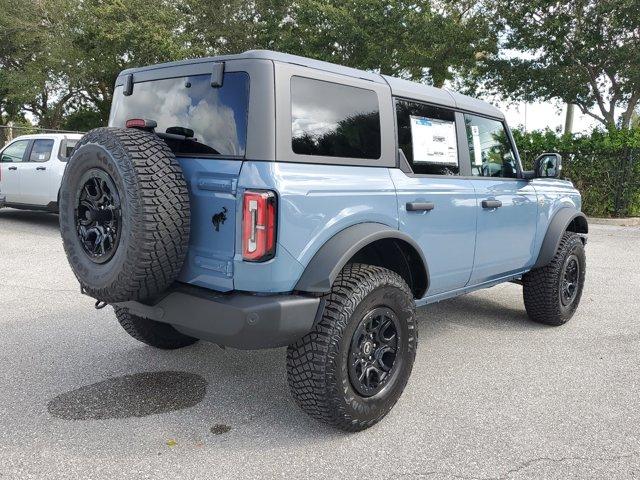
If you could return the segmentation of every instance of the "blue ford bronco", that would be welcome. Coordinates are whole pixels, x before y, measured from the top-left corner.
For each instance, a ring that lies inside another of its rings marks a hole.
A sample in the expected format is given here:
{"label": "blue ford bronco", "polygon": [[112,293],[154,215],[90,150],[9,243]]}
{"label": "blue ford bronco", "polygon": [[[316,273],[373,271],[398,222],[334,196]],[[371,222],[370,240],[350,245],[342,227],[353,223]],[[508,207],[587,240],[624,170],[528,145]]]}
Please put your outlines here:
{"label": "blue ford bronco", "polygon": [[108,128],[93,129],[79,142],[65,172],[60,197],[60,224],[66,254],[83,292],[97,300],[96,306],[112,305],[119,323],[133,338],[160,349],[187,347],[200,339],[235,348],[254,349],[287,346],[288,383],[296,403],[311,416],[348,431],[362,430],[381,420],[398,400],[411,374],[417,347],[416,307],[509,281],[522,284],[526,311],[533,321],[557,326],[569,321],[579,304],[584,282],[587,221],[581,210],[581,196],[569,180],[560,180],[561,158],[556,154],[541,154],[531,172],[523,170],[514,140],[501,112],[489,104],[457,93],[369,72],[274,52],[250,51],[243,54],[177,62],[123,71],[117,79]]}

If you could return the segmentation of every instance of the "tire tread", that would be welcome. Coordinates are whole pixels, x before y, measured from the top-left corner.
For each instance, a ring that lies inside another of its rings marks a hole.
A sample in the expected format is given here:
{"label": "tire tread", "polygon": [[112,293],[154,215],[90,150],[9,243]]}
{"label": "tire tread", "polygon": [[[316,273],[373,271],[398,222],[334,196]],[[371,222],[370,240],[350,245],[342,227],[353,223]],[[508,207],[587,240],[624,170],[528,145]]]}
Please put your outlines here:
{"label": "tire tread", "polygon": [[[323,297],[325,302],[323,315],[314,330],[287,348],[287,366],[288,382],[292,396],[301,409],[314,418],[346,431],[357,431],[365,429],[380,421],[392,407],[397,398],[388,404],[384,410],[374,417],[365,421],[354,418],[346,411],[343,400],[344,394],[336,381],[335,368],[336,346],[339,342],[352,314],[360,302],[379,285],[388,285],[400,289],[409,300],[411,311],[409,326],[410,334],[417,337],[417,330],[415,326],[415,307],[412,294],[406,282],[396,273],[381,267],[363,264],[348,264],[337,277],[330,292]],[[409,356],[406,360],[412,366],[415,356],[415,348],[409,351]],[[406,384],[406,377],[403,383],[397,386],[401,392]]]}

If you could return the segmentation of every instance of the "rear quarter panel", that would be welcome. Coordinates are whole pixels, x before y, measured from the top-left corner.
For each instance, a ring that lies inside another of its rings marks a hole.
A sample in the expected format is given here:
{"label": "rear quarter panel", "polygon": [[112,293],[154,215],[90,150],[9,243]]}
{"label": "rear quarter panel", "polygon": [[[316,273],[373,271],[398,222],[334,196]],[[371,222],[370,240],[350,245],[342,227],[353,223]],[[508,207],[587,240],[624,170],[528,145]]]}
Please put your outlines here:
{"label": "rear quarter panel", "polygon": [[364,222],[376,222],[398,229],[397,199],[393,183],[386,168],[291,163],[281,162],[254,162],[246,161],[243,165],[239,180],[239,189],[253,188],[274,190],[278,196],[278,218],[277,249],[275,258],[265,263],[251,263],[242,261],[240,243],[236,243],[236,255],[234,263],[234,283],[237,290],[260,292],[284,292],[293,290],[305,267],[324,243],[335,234],[347,227]]}

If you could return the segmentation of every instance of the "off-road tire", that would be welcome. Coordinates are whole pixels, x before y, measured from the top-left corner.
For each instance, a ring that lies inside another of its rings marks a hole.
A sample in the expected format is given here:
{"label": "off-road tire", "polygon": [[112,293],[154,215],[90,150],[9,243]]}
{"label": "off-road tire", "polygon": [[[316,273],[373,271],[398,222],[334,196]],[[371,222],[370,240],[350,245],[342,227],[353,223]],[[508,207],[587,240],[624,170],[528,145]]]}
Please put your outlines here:
{"label": "off-road tire", "polygon": [[[543,267],[532,270],[523,276],[523,292],[525,307],[529,318],[536,322],[554,326],[562,325],[571,319],[577,308],[580,301],[583,289],[586,270],[586,259],[583,242],[579,236],[572,232],[565,232],[562,237],[556,253],[550,263]],[[563,270],[565,263],[570,256],[575,256],[579,266],[579,272],[576,296],[570,304],[564,305],[561,299],[562,291]]]}
{"label": "off-road tire", "polygon": [[128,334],[135,339],[150,346],[161,349],[176,349],[188,346],[196,343],[198,339],[180,333],[175,328],[168,324],[148,319],[131,314],[126,308],[115,306],[114,310],[119,323]]}
{"label": "off-road tire", "polygon": [[[176,279],[184,263],[189,243],[190,219],[189,193],[181,168],[174,155],[163,140],[151,133],[134,129],[98,128],[87,133],[77,145],[65,171],[60,192],[60,227],[67,258],[84,291],[98,300],[113,303],[151,298],[163,291]],[[112,180],[121,202],[120,235],[115,252],[106,263],[95,263],[83,248],[76,226],[76,210],[81,188],[81,178],[91,170],[106,172]]]}
{"label": "off-road tire", "polygon": [[[334,281],[331,292],[324,296],[324,310],[321,318],[310,333],[288,347],[287,356],[288,383],[293,397],[302,410],[319,420],[346,431],[357,431],[365,429],[380,421],[391,409],[399,398],[405,387],[413,366],[417,347],[417,332],[415,316],[415,305],[411,291],[404,280],[396,273],[381,267],[361,264],[348,264]],[[384,389],[375,395],[364,397],[355,390],[349,378],[348,364],[349,350],[353,335],[358,325],[370,309],[379,306],[388,307],[395,313],[400,325],[400,346],[396,361],[400,360],[397,371]]]}

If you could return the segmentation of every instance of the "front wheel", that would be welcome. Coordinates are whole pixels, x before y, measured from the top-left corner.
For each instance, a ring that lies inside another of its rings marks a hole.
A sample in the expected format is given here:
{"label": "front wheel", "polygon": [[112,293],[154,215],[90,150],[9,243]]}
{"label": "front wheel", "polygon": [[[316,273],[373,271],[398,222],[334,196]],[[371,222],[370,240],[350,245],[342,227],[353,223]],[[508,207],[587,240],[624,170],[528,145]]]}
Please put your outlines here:
{"label": "front wheel", "polygon": [[586,265],[586,258],[583,242],[578,235],[572,232],[565,232],[553,258],[547,266],[533,270],[523,276],[523,291],[525,307],[529,317],[534,321],[549,325],[558,326],[567,322],[575,313],[581,298],[585,279]]}
{"label": "front wheel", "polygon": [[348,264],[333,283],[331,292],[324,297],[325,303],[322,317],[313,330],[288,348],[287,355],[288,382],[294,399],[303,410],[313,417],[344,430],[355,431],[366,429],[379,421],[391,410],[405,388],[413,366],[417,345],[417,334],[413,296],[405,281],[397,274],[381,267],[359,264]]}

